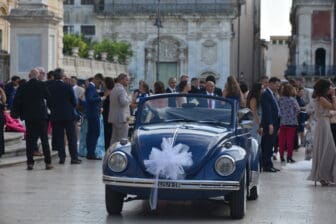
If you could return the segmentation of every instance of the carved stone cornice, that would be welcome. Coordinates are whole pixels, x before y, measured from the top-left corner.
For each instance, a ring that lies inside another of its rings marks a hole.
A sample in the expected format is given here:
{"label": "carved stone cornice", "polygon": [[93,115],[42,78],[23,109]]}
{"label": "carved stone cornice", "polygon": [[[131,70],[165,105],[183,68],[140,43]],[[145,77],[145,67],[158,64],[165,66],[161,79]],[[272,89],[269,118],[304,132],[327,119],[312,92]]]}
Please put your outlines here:
{"label": "carved stone cornice", "polygon": [[202,37],[202,33],[194,32],[192,33],[187,34],[186,39],[189,40],[200,40]]}
{"label": "carved stone cornice", "polygon": [[17,7],[19,8],[12,9],[9,15],[8,16],[4,16],[4,18],[10,22],[30,23],[35,22],[43,24],[44,23],[50,23],[55,25],[59,24],[62,20],[62,17],[60,17],[53,12],[44,7],[37,8],[23,7]]}

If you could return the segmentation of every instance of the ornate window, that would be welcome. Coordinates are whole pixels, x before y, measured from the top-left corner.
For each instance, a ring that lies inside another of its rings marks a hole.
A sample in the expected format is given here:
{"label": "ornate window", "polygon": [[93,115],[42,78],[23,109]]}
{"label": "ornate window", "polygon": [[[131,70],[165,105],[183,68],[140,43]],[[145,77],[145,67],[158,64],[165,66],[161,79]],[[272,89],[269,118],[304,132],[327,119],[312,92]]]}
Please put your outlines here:
{"label": "ornate window", "polygon": [[86,36],[94,36],[95,34],[95,26],[93,25],[82,25],[81,28],[81,33]]}
{"label": "ornate window", "polygon": [[94,0],[81,0],[81,5],[93,5],[94,4]]}
{"label": "ornate window", "polygon": [[65,0],[64,3],[66,5],[74,5],[74,0]]}

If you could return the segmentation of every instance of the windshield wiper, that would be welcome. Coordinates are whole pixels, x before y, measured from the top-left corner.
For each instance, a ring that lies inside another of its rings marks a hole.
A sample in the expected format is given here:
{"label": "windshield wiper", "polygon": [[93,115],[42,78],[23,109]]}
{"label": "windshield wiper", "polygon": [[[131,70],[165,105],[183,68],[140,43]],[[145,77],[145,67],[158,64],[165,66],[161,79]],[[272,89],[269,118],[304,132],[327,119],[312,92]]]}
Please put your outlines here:
{"label": "windshield wiper", "polygon": [[177,119],[172,119],[164,120],[165,123],[174,122],[197,122],[194,120],[192,120],[179,118]]}
{"label": "windshield wiper", "polygon": [[197,122],[200,122],[198,123],[210,124],[223,126],[227,126],[231,124],[228,122],[219,121],[211,120],[202,120]]}

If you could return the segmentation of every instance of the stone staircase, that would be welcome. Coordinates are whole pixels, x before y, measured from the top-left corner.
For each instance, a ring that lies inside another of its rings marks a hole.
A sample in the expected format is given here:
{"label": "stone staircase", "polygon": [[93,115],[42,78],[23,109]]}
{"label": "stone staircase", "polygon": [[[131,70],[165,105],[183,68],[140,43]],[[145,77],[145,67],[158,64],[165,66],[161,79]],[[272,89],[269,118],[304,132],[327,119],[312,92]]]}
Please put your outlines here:
{"label": "stone staircase", "polygon": [[[23,133],[11,132],[5,132],[5,153],[0,159],[0,168],[5,167],[11,166],[23,163],[26,163],[27,159],[26,158],[26,143],[24,139],[24,135]],[[34,157],[35,162],[36,161],[42,160],[44,159],[43,155],[42,157]],[[51,154],[53,156],[57,154],[56,152],[52,151]]]}

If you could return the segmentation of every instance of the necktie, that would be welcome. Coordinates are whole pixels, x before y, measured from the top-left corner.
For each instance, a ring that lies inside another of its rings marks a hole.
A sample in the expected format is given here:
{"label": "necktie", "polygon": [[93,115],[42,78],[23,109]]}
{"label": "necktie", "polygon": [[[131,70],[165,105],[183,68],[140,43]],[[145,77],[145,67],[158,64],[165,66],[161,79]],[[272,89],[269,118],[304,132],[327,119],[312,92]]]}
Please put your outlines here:
{"label": "necktie", "polygon": [[210,98],[209,103],[209,108],[212,109],[212,100]]}

